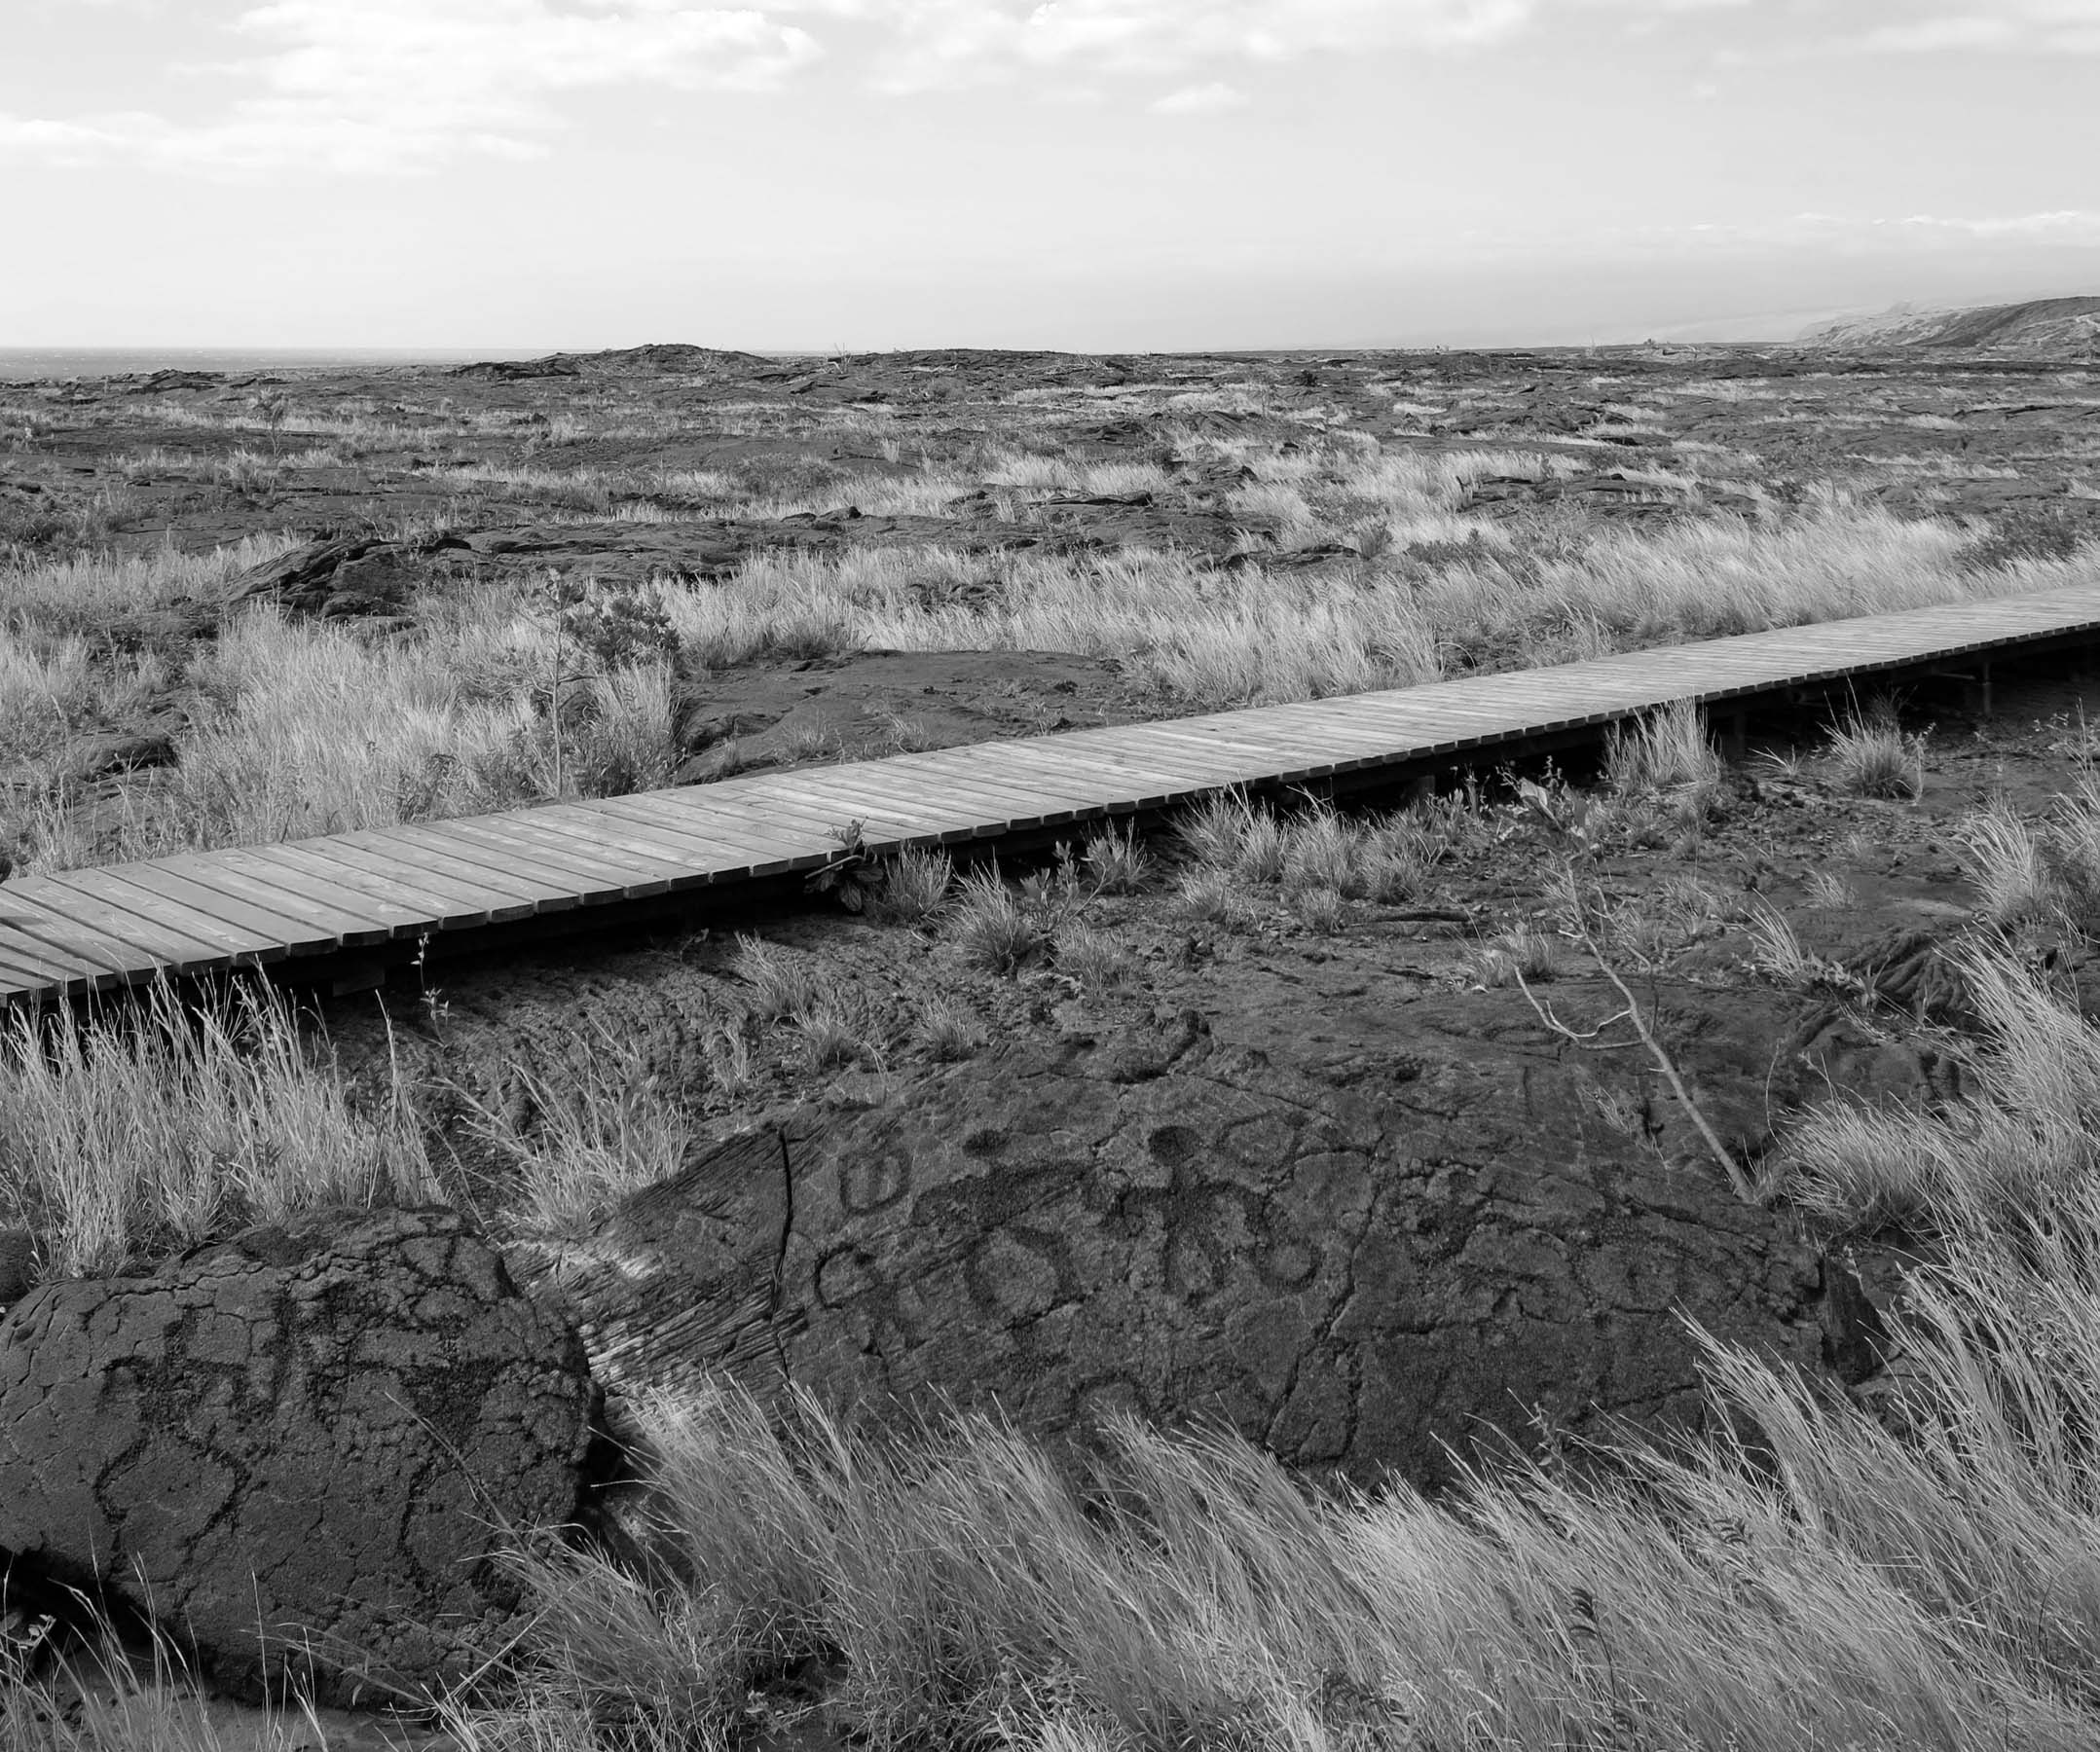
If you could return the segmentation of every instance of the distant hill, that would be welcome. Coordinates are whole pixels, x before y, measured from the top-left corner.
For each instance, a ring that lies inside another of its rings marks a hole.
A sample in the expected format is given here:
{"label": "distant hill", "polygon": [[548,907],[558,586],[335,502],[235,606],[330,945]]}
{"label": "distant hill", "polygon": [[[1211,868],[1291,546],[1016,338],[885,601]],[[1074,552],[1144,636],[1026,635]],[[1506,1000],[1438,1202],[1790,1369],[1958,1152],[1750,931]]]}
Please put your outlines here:
{"label": "distant hill", "polygon": [[2077,356],[2100,354],[2100,296],[2037,300],[2006,305],[1961,309],[1924,309],[1904,304],[1875,315],[1840,319],[1811,327],[1798,338],[1805,343],[1837,346],[1961,347],[1966,350],[1999,350]]}
{"label": "distant hill", "polygon": [[497,381],[587,375],[646,377],[705,374],[712,371],[771,367],[777,361],[763,355],[730,349],[718,349],[682,344],[653,344],[633,347],[583,353],[562,352],[528,361],[483,361],[461,366],[451,372],[454,377]]}

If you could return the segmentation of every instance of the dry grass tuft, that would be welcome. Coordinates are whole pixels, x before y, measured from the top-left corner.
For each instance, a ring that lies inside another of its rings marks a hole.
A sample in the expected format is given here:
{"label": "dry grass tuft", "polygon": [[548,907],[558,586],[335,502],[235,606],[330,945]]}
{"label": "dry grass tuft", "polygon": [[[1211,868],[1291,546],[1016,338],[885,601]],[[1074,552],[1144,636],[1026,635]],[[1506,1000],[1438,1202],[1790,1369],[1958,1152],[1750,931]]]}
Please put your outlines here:
{"label": "dry grass tuft", "polygon": [[166,986],[157,987],[136,1013],[99,1021],[63,1008],[45,1018],[18,1010],[0,1025],[0,1226],[23,1226],[39,1236],[42,1272],[56,1277],[112,1275],[242,1224],[278,1221],[323,1205],[434,1201],[441,1195],[404,1091],[395,1086],[378,1107],[359,1107],[331,1067],[314,1056],[286,1004],[267,989],[243,984],[222,999],[188,1006]]}
{"label": "dry grass tuft", "polygon": [[1898,724],[1884,716],[1857,716],[1832,728],[1827,755],[1835,785],[1849,794],[1874,798],[1914,799],[1923,793],[1926,736],[1905,734]]}
{"label": "dry grass tuft", "polygon": [[994,868],[972,871],[960,878],[959,896],[947,919],[947,935],[967,964],[1011,974],[1047,945],[1049,938],[1037,911],[1026,906]]}

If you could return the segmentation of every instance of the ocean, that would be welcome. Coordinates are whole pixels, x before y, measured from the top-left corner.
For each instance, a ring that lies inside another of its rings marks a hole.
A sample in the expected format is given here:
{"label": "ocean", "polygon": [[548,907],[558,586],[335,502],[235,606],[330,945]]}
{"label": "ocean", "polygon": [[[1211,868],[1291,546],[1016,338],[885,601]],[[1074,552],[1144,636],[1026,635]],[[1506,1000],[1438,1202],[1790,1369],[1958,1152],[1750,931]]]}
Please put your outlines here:
{"label": "ocean", "polygon": [[417,364],[453,364],[490,358],[524,358],[533,354],[501,348],[479,350],[383,348],[253,348],[169,347],[0,347],[0,380],[92,378],[173,369],[218,372],[233,375],[298,369],[340,370]]}

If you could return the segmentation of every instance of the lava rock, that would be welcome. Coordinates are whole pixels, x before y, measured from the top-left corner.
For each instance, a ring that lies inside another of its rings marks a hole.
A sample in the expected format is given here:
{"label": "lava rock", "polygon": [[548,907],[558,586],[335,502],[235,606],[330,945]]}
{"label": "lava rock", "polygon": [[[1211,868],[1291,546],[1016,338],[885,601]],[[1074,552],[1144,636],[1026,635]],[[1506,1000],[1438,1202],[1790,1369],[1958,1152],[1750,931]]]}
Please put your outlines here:
{"label": "lava rock", "polygon": [[1541,1427],[1579,1433],[1615,1414],[1681,1428],[1705,1415],[1699,1350],[1684,1322],[1807,1369],[1839,1371],[1861,1346],[1828,1262],[1770,1213],[1736,1202],[1712,1167],[1667,1162],[1645,1143],[1613,1137],[1585,1101],[1585,1067],[1560,1065],[1546,1042],[1392,1055],[1388,1025],[1324,1040],[1275,1039],[1276,1058],[1217,1038],[1187,1012],[1045,1046],[1015,1046],[917,1077],[867,1106],[813,1103],[779,1137],[743,1140],[637,1198],[549,1267],[614,1399],[726,1369],[763,1397],[790,1382],[841,1408],[909,1427],[931,1403],[993,1409],[1032,1436],[1059,1439],[1123,1410],[1159,1422],[1223,1421],[1298,1468],[1339,1472],[1369,1487],[1393,1469],[1427,1485],[1452,1478],[1451,1450],[1534,1440]]}
{"label": "lava rock", "polygon": [[188,1255],[147,1277],[45,1283],[0,1319],[0,1564],[18,1584],[73,1586],[98,1593],[115,1612],[156,1621],[190,1650],[217,1689],[258,1697],[297,1679],[324,1701],[347,1703],[459,1682],[519,1626],[518,1593],[495,1558],[504,1529],[569,1525],[577,1515],[594,1393],[576,1333],[519,1291],[497,1254],[447,1210],[325,1215],[292,1229],[264,1227]]}

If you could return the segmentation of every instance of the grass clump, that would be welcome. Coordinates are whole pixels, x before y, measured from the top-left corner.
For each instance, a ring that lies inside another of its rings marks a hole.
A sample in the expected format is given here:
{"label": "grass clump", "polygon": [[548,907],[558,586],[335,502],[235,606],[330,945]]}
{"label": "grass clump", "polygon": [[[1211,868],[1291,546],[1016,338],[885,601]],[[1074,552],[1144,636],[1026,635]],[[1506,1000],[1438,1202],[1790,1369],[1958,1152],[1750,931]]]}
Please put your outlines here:
{"label": "grass clump", "polygon": [[760,1022],[775,1022],[813,1007],[824,994],[821,979],[806,962],[750,933],[739,932],[735,939],[734,971],[745,983],[751,1014]]}
{"label": "grass clump", "polygon": [[1086,991],[1107,990],[1124,983],[1135,973],[1136,962],[1125,940],[1113,932],[1081,927],[1067,930],[1058,935],[1055,946],[1057,970],[1070,976]]}
{"label": "grass clump", "polygon": [[1037,909],[1024,905],[1014,890],[1003,880],[996,868],[971,871],[961,878],[958,898],[948,918],[948,935],[966,964],[1010,974],[1047,945],[1050,937]]}
{"label": "grass clump", "polygon": [[1813,1109],[1796,1124],[1788,1144],[1789,1193],[1800,1206],[1844,1228],[1869,1229],[1890,1223],[1942,1226],[1985,1221],[2016,1229],[2092,1180],[2100,1168],[2100,1034],[2080,1015],[2075,1004],[2007,945],[1978,942],[1953,954],[1952,965],[1980,1026],[1973,1080],[1989,1093],[1927,1112],[1832,1103]]}
{"label": "grass clump", "polygon": [[[1416,815],[1374,820],[1345,816],[1326,802],[1312,802],[1288,816],[1255,804],[1236,790],[1208,797],[1182,815],[1174,830],[1184,862],[1182,903],[1225,918],[1233,909],[1223,900],[1227,888],[1278,888],[1299,912],[1336,919],[1338,903],[1363,899],[1388,904],[1416,894],[1436,855],[1437,830]],[[1333,895],[1333,903],[1306,896]]]}
{"label": "grass clump", "polygon": [[1137,839],[1134,828],[1126,823],[1121,828],[1110,826],[1088,836],[1080,859],[1097,894],[1131,894],[1143,892],[1152,878],[1155,863],[1149,852]]}
{"label": "grass clump", "polygon": [[1891,715],[1855,715],[1831,730],[1827,753],[1834,784],[1844,792],[1862,797],[1913,800],[1923,793],[1926,736],[1906,734]]}
{"label": "grass clump", "polygon": [[418,1126],[398,1086],[376,1109],[358,1107],[334,1070],[313,1055],[285,1003],[264,988],[242,985],[222,997],[189,1007],[163,984],[131,1014],[86,1020],[67,1007],[44,1018],[18,1010],[0,1025],[0,1227],[24,1227],[38,1237],[42,1274],[55,1278],[114,1275],[246,1224],[278,1222],[322,1206],[437,1201],[440,1191]]}
{"label": "grass clump", "polygon": [[881,887],[868,910],[880,921],[916,925],[932,920],[944,908],[954,885],[955,873],[952,858],[944,851],[908,849],[883,863]]}
{"label": "grass clump", "polygon": [[693,1126],[665,1079],[633,1043],[618,1037],[601,1021],[576,1053],[556,1072],[528,1066],[515,1072],[505,1099],[490,1101],[461,1092],[468,1129],[511,1171],[500,1192],[505,1221],[520,1233],[570,1240],[583,1236],[622,1199],[678,1172],[693,1140]]}

